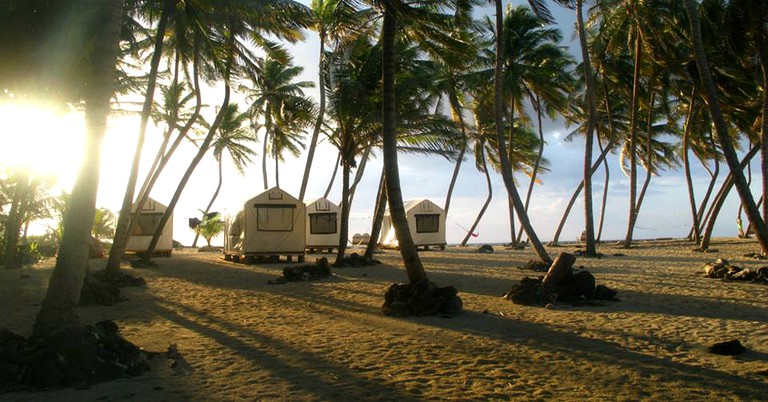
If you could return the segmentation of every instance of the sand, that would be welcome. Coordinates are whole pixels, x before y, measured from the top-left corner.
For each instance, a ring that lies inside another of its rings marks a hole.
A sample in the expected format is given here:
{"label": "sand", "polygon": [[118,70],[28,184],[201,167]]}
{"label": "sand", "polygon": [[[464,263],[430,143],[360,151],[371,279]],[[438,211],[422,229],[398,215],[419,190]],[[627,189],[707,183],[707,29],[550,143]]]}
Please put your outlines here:
{"label": "sand", "polygon": [[[376,267],[335,269],[333,278],[268,286],[267,281],[278,277],[286,264],[239,265],[221,260],[218,254],[182,251],[167,259],[158,259],[159,269],[124,269],[149,281],[146,288],[124,288],[127,300],[111,307],[84,307],[79,311],[84,322],[111,319],[118,323],[125,337],[146,350],[161,351],[175,343],[184,359],[173,368],[166,359],[153,360],[151,371],[141,376],[95,385],[89,388],[0,395],[2,401],[237,401],[270,400],[304,401],[529,400],[603,400],[620,401],[653,400],[768,400],[768,286],[703,278],[703,264],[722,257],[739,266],[757,268],[768,263],[743,256],[758,249],[753,241],[720,239],[711,246],[720,252],[692,253],[692,244],[679,241],[643,242],[628,251],[603,244],[604,259],[578,258],[576,264],[592,271],[598,283],[617,289],[620,301],[580,307],[561,305],[548,308],[515,305],[501,297],[519,278],[541,274],[516,268],[533,257],[532,250],[498,250],[492,254],[477,254],[472,247],[420,253],[431,279],[441,285],[457,286],[466,311],[458,317],[399,318],[383,316],[380,311],[384,291],[392,283],[407,280],[398,253],[390,250],[376,256],[385,263]],[[44,294],[53,261],[47,261],[19,270],[0,270],[0,326],[28,335]],[[707,345],[737,338],[749,349],[737,358],[707,353]],[[548,249],[554,255],[574,248],[561,247]],[[320,255],[308,255],[309,262]]]}

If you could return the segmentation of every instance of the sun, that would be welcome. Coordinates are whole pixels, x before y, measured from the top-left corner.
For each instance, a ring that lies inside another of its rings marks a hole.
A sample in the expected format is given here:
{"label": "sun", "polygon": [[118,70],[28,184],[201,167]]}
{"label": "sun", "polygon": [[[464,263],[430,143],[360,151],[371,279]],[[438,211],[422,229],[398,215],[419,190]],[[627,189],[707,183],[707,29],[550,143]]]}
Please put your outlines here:
{"label": "sun", "polygon": [[15,169],[23,169],[33,174],[52,176],[58,179],[60,187],[70,187],[74,181],[82,157],[85,134],[84,122],[81,114],[58,111],[36,107],[32,105],[0,104],[0,166]]}

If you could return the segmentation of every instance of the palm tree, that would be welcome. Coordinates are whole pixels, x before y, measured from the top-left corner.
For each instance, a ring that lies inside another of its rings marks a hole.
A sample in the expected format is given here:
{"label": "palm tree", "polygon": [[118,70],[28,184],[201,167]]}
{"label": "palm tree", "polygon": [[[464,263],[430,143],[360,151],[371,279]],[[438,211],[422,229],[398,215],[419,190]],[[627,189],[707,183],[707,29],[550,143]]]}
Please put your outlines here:
{"label": "palm tree", "polygon": [[358,10],[356,2],[348,0],[312,0],[310,5],[314,18],[313,28],[317,31],[320,42],[318,69],[318,85],[320,89],[318,111],[312,136],[310,140],[305,168],[298,200],[303,201],[308,182],[318,138],[323,125],[326,105],[326,97],[323,88],[325,88],[328,65],[326,58],[326,46],[329,41],[337,44],[342,41],[350,41],[364,30],[365,25],[372,27],[375,25],[370,23],[370,10]]}
{"label": "palm tree", "polygon": [[221,234],[225,229],[225,223],[222,219],[219,213],[214,213],[212,214],[203,214],[204,218],[200,224],[195,229],[196,234],[204,237],[209,248],[211,247],[211,239]]}
{"label": "palm tree", "polygon": [[249,110],[255,118],[259,116],[263,117],[263,122],[256,127],[264,127],[262,160],[263,182],[265,191],[269,187],[266,164],[267,155],[272,155],[275,160],[275,177],[279,178],[277,169],[278,163],[282,156],[283,151],[287,150],[295,155],[299,153],[298,144],[298,130],[308,123],[309,116],[307,108],[311,114],[311,103],[303,93],[303,88],[311,88],[314,83],[307,81],[295,81],[304,68],[297,66],[292,66],[289,61],[278,60],[270,57],[265,57],[257,61],[258,73],[251,78],[254,86],[249,97],[253,101]]}
{"label": "palm tree", "polygon": [[[251,162],[251,156],[255,156],[255,151],[245,144],[256,141],[251,132],[246,126],[250,116],[248,112],[243,113],[239,113],[239,108],[237,104],[229,104],[226,111],[224,113],[216,135],[211,145],[213,151],[213,155],[218,167],[218,183],[215,191],[211,199],[202,213],[204,223],[208,216],[211,208],[219,193],[223,182],[223,157],[224,151],[227,151],[236,170],[240,175],[244,174],[245,166]],[[197,231],[192,244],[192,248],[196,247],[198,237],[201,232]],[[207,239],[209,244],[210,247],[210,239]]]}
{"label": "palm tree", "polygon": [[[300,38],[299,29],[306,26],[308,19],[308,10],[303,6],[293,1],[286,0],[278,3],[248,3],[236,2],[237,7],[224,7],[202,13],[206,19],[203,24],[196,26],[201,27],[206,31],[196,33],[194,39],[193,66],[200,65],[201,49],[205,45],[206,54],[210,55],[210,64],[203,64],[208,78],[218,78],[223,81],[224,95],[220,108],[199,149],[182,178],[163,216],[142,260],[145,265],[149,262],[165,225],[168,221],[189,179],[211,143],[229,103],[231,93],[230,84],[234,78],[248,76],[252,79],[258,67],[258,59],[251,49],[243,43],[248,40],[258,45],[267,52],[268,58],[288,58],[283,49],[273,42],[266,39],[267,33],[292,42]],[[189,14],[190,4],[186,4],[186,9]]]}
{"label": "palm tree", "polygon": [[548,263],[552,261],[535,232],[525,211],[524,206],[515,185],[512,175],[511,165],[506,146],[506,139],[504,133],[504,119],[505,115],[504,106],[503,80],[504,64],[504,43],[503,17],[501,0],[495,0],[496,16],[495,20],[496,38],[496,52],[494,74],[494,116],[497,141],[497,148],[499,156],[502,176],[508,195],[511,200],[521,225],[528,236],[534,249],[541,260]]}
{"label": "palm tree", "polygon": [[101,208],[96,208],[93,227],[91,232],[94,239],[99,241],[113,236],[115,228],[115,214],[111,211],[103,207]]}
{"label": "palm tree", "polygon": [[718,138],[743,205],[750,222],[753,226],[763,253],[768,253],[768,231],[753,198],[740,167],[734,148],[728,133],[728,128],[720,107],[719,97],[713,81],[703,43],[699,16],[694,0],[685,0],[684,4],[689,20],[695,60],[704,95],[717,133]]}
{"label": "palm tree", "polygon": [[[82,96],[86,106],[86,122],[87,132],[84,157],[65,215],[65,231],[46,295],[35,321],[33,334],[43,337],[52,334],[54,328],[79,324],[77,308],[88,258],[89,238],[93,223],[99,176],[101,141],[104,135],[114,86],[115,70],[123,11],[123,0],[114,0],[94,3],[89,11],[74,14],[79,21],[70,21],[66,24],[58,24],[54,26],[92,27],[92,30],[82,30],[81,37],[64,35],[48,36],[62,40],[52,53],[72,58],[68,60],[60,60],[54,65],[76,70],[82,75],[73,75],[73,81],[67,83],[83,90]],[[49,9],[38,10],[35,19]],[[56,18],[69,15],[56,13]],[[84,77],[75,81],[74,77]]]}

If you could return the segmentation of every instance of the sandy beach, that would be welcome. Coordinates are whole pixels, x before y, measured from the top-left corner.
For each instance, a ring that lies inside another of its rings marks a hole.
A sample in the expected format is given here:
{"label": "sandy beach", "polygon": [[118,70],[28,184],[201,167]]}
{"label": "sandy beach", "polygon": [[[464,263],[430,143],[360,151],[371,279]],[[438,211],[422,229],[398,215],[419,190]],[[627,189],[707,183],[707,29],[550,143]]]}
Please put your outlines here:
{"label": "sandy beach", "polygon": [[[755,268],[768,264],[743,255],[760,250],[752,240],[718,239],[711,245],[719,252],[693,253],[693,244],[675,240],[641,242],[628,251],[608,244],[602,246],[603,259],[578,258],[576,264],[592,272],[598,283],[617,290],[620,301],[578,307],[562,304],[549,308],[516,305],[500,297],[522,278],[542,274],[517,268],[535,256],[531,250],[499,250],[491,254],[476,254],[474,248],[454,248],[420,253],[431,279],[438,284],[458,287],[466,311],[458,317],[397,318],[381,315],[383,293],[391,283],[407,281],[398,252],[388,250],[376,256],[384,263],[375,267],[334,269],[334,276],[322,280],[269,285],[287,264],[244,265],[223,261],[219,254],[182,250],[171,258],[157,259],[158,269],[124,269],[147,280],[146,288],[123,288],[124,301],[110,307],[84,307],[79,310],[84,323],[113,319],[127,339],[147,350],[163,351],[175,343],[183,358],[172,368],[168,359],[154,358],[149,373],[81,389],[61,389],[43,392],[0,394],[1,401],[242,401],[265,400],[310,401],[524,400],[603,401],[668,400],[717,401],[727,400],[768,401],[768,285],[704,278],[703,264],[723,257],[736,266]],[[18,270],[0,269],[0,326],[28,336],[45,292],[53,261],[49,260]],[[748,350],[735,358],[707,353],[708,345],[737,338]],[[573,247],[548,248],[552,255],[574,251]],[[94,260],[95,270],[105,261]],[[308,262],[321,255],[307,255]]]}

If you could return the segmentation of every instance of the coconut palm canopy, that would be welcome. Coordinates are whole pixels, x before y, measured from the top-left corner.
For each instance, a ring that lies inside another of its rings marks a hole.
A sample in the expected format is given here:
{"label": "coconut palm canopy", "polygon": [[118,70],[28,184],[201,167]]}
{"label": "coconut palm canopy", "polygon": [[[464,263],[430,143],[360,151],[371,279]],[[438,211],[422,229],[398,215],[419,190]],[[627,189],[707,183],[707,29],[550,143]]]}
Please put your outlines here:
{"label": "coconut palm canopy", "polygon": [[[321,197],[331,181],[339,150],[332,133],[340,127],[329,114],[330,99],[320,116],[317,102],[321,91],[335,84],[333,72],[323,75],[328,82],[318,83],[319,72],[331,66],[355,41],[368,40],[371,49],[379,49],[382,1],[280,1],[272,20],[255,8],[243,13],[237,22],[223,9],[207,15],[206,29],[195,28],[195,19],[207,14],[208,1],[189,1],[169,11],[155,97],[139,177],[141,183],[159,146],[167,139],[170,148],[195,109],[195,86],[200,87],[200,118],[179,142],[178,151],[152,190],[153,197],[167,201],[207,130],[202,122],[213,123],[223,98],[222,79],[229,74],[232,101],[250,112],[245,127],[258,142],[249,144],[255,163],[241,164],[223,152],[224,183],[213,210],[220,210],[248,196],[243,189],[279,179],[280,187],[298,195],[316,118],[322,121],[305,194],[307,198]],[[639,30],[623,11],[632,2],[583,3],[595,80],[597,104],[593,161],[607,146],[605,160],[610,176],[606,186],[604,166],[595,169],[593,191],[596,225],[600,209],[606,209],[602,240],[623,238],[627,227],[626,191],[634,162],[638,197],[643,193],[634,238],[687,236],[692,225],[682,156],[687,148],[695,211],[713,202],[727,170],[703,97],[693,84],[699,76],[690,48],[685,9],[664,1],[642,7],[668,7],[664,18],[640,9],[633,19],[652,19]],[[484,17],[495,15],[490,3],[479,1],[472,13],[455,12],[455,3],[444,1],[440,10],[420,1],[398,12],[443,13],[429,21],[452,35],[430,37],[401,23],[401,46],[412,47],[407,59],[396,61],[401,69],[422,82],[435,73],[434,88],[419,88],[400,109],[416,116],[436,115],[454,122],[453,133],[464,133],[445,142],[424,134],[450,131],[443,125],[419,134],[420,146],[403,136],[399,161],[404,197],[445,200],[457,156],[469,160],[478,130],[471,111],[480,86],[472,81],[471,74],[492,68],[483,55],[455,46],[490,40],[494,31],[482,28]],[[550,102],[553,86],[542,76],[514,81],[514,77],[530,71],[547,71],[548,56],[537,66],[531,58],[509,65],[507,108],[515,123],[533,137],[519,136],[514,152],[515,182],[523,192],[533,171],[538,131],[542,127],[544,171],[540,167],[531,191],[530,212],[538,237],[551,241],[571,194],[583,178],[583,135],[587,113],[580,65],[553,65],[577,80],[566,105]],[[755,51],[759,16],[740,13],[748,2],[718,5],[711,1],[702,26],[704,45],[710,50],[715,87],[720,91],[722,108],[739,159],[759,140],[762,130],[760,85],[760,56]],[[144,92],[156,29],[162,20],[162,8],[143,1],[127,1],[118,66],[118,90],[104,145],[99,203],[118,213],[139,125],[134,100]],[[58,73],[39,68],[32,79],[18,66],[25,60],[41,60],[42,56],[5,39],[0,44],[3,54],[14,55],[0,70],[0,115],[30,116],[17,111],[20,98],[30,102],[33,84]],[[355,166],[367,161],[359,176],[349,219],[349,233],[369,232],[382,158],[381,150],[375,145],[357,150]],[[484,174],[468,163],[458,169],[448,219],[449,228],[469,227],[486,197]],[[581,58],[574,28],[576,1],[536,1],[531,16],[545,9],[554,24],[541,23],[542,32],[559,29],[552,46],[564,48],[578,63]],[[195,217],[217,184],[218,161],[210,151],[203,156],[176,208],[182,217]],[[38,136],[35,146],[65,175],[61,184],[66,190],[74,183],[83,136],[73,134],[65,144],[53,138],[55,123],[38,129],[51,135],[49,142]],[[303,96],[267,112],[260,102],[252,108],[260,84],[270,71],[292,72],[284,84]],[[509,242],[509,221],[487,218],[479,223],[480,242]],[[79,90],[71,85],[45,87],[57,95],[60,116],[77,115]],[[733,234],[738,201],[734,191],[722,208],[728,217],[715,222],[714,234]],[[33,146],[14,135],[26,122],[15,124],[1,134],[14,138],[0,152],[0,162],[18,160],[9,150]],[[572,211],[558,238],[571,241],[583,231],[583,215]],[[496,196],[488,207],[487,216],[509,215],[505,198]],[[40,44],[47,31],[47,20],[38,20],[30,29],[30,41]],[[734,20],[743,21],[742,30],[727,33],[729,41],[719,41],[717,29]],[[86,60],[61,61],[60,77],[67,76]],[[341,199],[341,170],[331,185],[330,199]],[[185,103],[177,118],[171,116],[175,106],[166,102],[173,93]],[[504,192],[496,167],[489,171],[497,195]],[[448,243],[459,243],[467,232],[448,229]],[[405,152],[425,145],[429,148],[450,147],[432,154]],[[632,106],[633,74],[638,64],[637,102]],[[181,243],[191,243],[192,233],[179,227]],[[319,27],[324,31],[324,57],[320,57]],[[542,123],[537,122],[536,98],[542,102]],[[16,17],[1,29],[12,30],[22,20]],[[752,179],[753,191],[759,193],[760,173]],[[369,99],[373,105],[381,102],[375,89]],[[524,47],[529,42],[508,40],[510,46]],[[16,8],[7,16],[21,16],[26,8]],[[643,186],[649,165],[651,178],[645,192]],[[583,199],[577,196],[574,211],[580,211]],[[46,143],[55,144],[55,151],[45,152]],[[32,8],[45,2],[21,2]],[[195,43],[196,34],[210,39]],[[606,205],[599,200],[607,187]],[[702,232],[705,210],[698,219]],[[684,135],[690,114],[690,135]],[[83,128],[66,125],[67,132]],[[637,144],[631,144],[633,125]],[[640,65],[634,58],[641,49]],[[226,44],[230,32],[235,42]]]}

